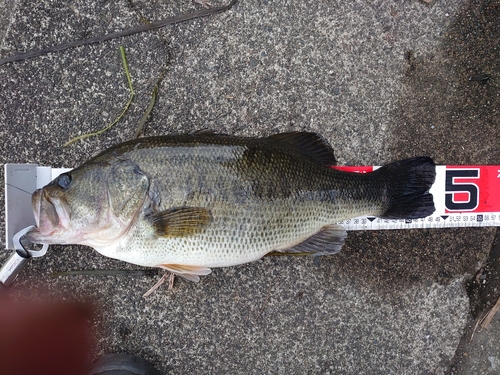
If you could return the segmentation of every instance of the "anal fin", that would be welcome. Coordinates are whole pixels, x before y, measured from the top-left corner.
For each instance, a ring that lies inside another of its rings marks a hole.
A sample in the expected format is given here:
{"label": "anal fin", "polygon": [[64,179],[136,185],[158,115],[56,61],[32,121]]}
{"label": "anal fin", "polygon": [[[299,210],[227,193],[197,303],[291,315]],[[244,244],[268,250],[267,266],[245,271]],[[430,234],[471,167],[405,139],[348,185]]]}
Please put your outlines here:
{"label": "anal fin", "polygon": [[290,254],[302,254],[306,253],[319,256],[321,255],[334,254],[338,253],[341,249],[344,243],[347,233],[343,227],[339,225],[328,225],[323,227],[320,231],[298,244],[290,248],[284,250],[280,250],[281,253]]}
{"label": "anal fin", "polygon": [[184,278],[190,281],[197,282],[200,280],[199,276],[207,275],[211,273],[211,269],[206,267],[200,266],[195,266],[175,264],[161,264],[157,266],[165,269],[172,273]]}

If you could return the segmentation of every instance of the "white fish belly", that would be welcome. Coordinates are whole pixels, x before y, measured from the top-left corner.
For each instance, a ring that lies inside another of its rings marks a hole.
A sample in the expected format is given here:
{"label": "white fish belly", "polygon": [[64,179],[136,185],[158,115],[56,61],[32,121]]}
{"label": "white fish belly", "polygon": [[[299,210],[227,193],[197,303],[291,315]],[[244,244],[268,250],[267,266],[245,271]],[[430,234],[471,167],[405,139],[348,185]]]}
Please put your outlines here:
{"label": "white fish belly", "polygon": [[167,238],[157,237],[144,221],[140,222],[129,236],[113,246],[97,250],[104,255],[139,265],[155,267],[165,264],[172,264],[210,267],[227,267],[257,260],[272,251],[285,250],[303,241],[319,231],[323,226],[335,223],[358,214],[323,203],[310,203],[306,206],[280,205],[274,202],[262,205],[257,209],[233,206],[214,211],[213,220],[202,233],[180,237]]}

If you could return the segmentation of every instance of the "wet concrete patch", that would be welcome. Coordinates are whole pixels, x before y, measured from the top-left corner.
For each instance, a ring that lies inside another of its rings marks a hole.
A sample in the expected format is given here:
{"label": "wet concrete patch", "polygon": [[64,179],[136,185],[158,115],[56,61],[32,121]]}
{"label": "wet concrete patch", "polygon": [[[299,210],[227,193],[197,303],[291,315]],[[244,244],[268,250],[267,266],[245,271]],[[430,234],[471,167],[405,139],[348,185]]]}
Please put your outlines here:
{"label": "wet concrete patch", "polygon": [[[394,151],[401,156],[402,144],[423,154],[432,155],[439,164],[499,164],[500,154],[498,131],[500,123],[500,32],[500,1],[472,1],[456,15],[452,25],[448,28],[441,48],[430,55],[410,48],[405,55],[407,66],[404,78],[405,92],[395,113],[397,121],[393,129],[398,135]],[[498,285],[495,269],[495,251],[491,252],[489,261],[485,262],[495,230],[458,229],[444,234],[459,253],[450,253],[445,257],[452,262],[443,267],[438,266],[445,277],[461,262],[461,269],[474,276],[467,282],[471,303],[471,316],[453,363],[448,370],[448,374],[497,373],[496,358],[493,354],[498,352],[496,333],[499,324],[495,319],[488,331],[481,332],[475,339],[471,338],[478,328],[478,322],[497,300],[498,292],[494,292]],[[440,259],[435,264],[443,264]],[[488,363],[488,355],[493,359]]]}
{"label": "wet concrete patch", "polygon": [[[379,164],[402,157],[429,154],[439,163],[496,162],[498,154],[487,105],[495,87],[495,70],[465,68],[459,49],[473,48],[453,33],[469,7],[455,17],[458,2],[356,2],[252,1],[242,1],[230,13],[161,30],[163,37],[150,33],[1,67],[0,121],[8,125],[0,129],[4,142],[0,147],[3,161],[76,166],[102,148],[131,137],[169,53],[172,61],[146,132],[149,136],[210,127],[218,132],[254,136],[289,130],[319,131],[333,144],[341,164]],[[95,357],[105,352],[128,351],[152,360],[161,370],[176,373],[330,373],[334,374],[389,373],[443,373],[450,364],[470,310],[463,283],[485,260],[494,231],[490,229],[440,230],[350,233],[344,252],[316,263],[311,259],[267,258],[255,263],[216,271],[196,285],[179,280],[173,293],[162,289],[146,300],[140,296],[158,280],[154,277],[48,277],[49,273],[71,269],[131,268],[80,247],[53,247],[47,257],[33,262],[24,270],[14,293],[43,284],[54,298],[92,299],[101,308],[94,327],[102,333]],[[39,14],[31,14],[31,2],[22,1],[2,52],[30,48],[30,43],[46,45],[140,22],[132,9],[117,3],[104,10],[117,19],[113,21],[92,3],[74,1],[73,6],[81,15],[75,20],[67,16],[76,10],[64,9],[59,13],[53,1],[38,5]],[[99,129],[116,117],[129,96],[117,47],[125,44],[137,98],[123,122],[102,137],[85,140],[68,149],[60,146],[73,135]],[[153,19],[191,9],[194,4],[149,1],[136,4],[146,18]],[[44,34],[30,39],[38,23],[45,24]],[[481,149],[461,149],[468,142]],[[457,91],[468,90],[469,99]]]}
{"label": "wet concrete patch", "polygon": [[500,122],[499,110],[500,106],[500,48],[500,11],[498,1],[472,1],[470,5],[460,11],[447,31],[442,44],[439,49],[431,54],[423,53],[417,50],[408,49],[405,55],[407,66],[404,79],[405,91],[395,112],[395,124],[392,130],[398,135],[393,146],[395,154],[403,156],[407,154],[405,150],[433,156],[438,164],[496,164],[500,158],[500,150],[498,146],[498,129]]}
{"label": "wet concrete patch", "polygon": [[[438,229],[370,232],[350,233],[345,251],[338,255],[338,261],[343,267],[367,282],[379,285],[380,289],[387,288],[389,298],[394,292],[394,283],[397,283],[399,291],[421,283],[436,283],[444,285],[464,275],[474,275],[476,271],[485,261],[495,234],[495,228],[472,228],[468,229]],[[393,244],[400,243],[399,247]]]}

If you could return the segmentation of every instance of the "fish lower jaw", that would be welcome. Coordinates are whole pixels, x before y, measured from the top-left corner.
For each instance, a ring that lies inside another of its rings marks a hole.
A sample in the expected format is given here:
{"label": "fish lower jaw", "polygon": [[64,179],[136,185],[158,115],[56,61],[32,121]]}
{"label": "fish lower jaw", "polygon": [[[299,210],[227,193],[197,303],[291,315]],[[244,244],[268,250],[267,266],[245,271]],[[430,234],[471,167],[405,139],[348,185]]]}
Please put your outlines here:
{"label": "fish lower jaw", "polygon": [[72,236],[70,239],[65,233],[60,233],[58,228],[46,233],[43,233],[37,228],[26,234],[26,238],[32,243],[36,244],[49,245],[62,245],[77,244]]}

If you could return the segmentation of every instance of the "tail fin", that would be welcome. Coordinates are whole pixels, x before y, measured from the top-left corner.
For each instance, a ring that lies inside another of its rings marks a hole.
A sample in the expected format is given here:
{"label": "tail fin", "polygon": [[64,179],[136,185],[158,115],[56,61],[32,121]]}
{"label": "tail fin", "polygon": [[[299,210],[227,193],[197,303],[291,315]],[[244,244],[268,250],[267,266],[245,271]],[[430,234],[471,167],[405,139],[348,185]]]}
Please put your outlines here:
{"label": "tail fin", "polygon": [[427,157],[417,157],[391,163],[382,167],[375,172],[386,182],[386,197],[388,205],[387,209],[380,217],[384,218],[401,219],[405,218],[410,219],[422,218],[431,215],[435,210],[433,196],[428,192],[435,180],[435,164],[431,158]]}

